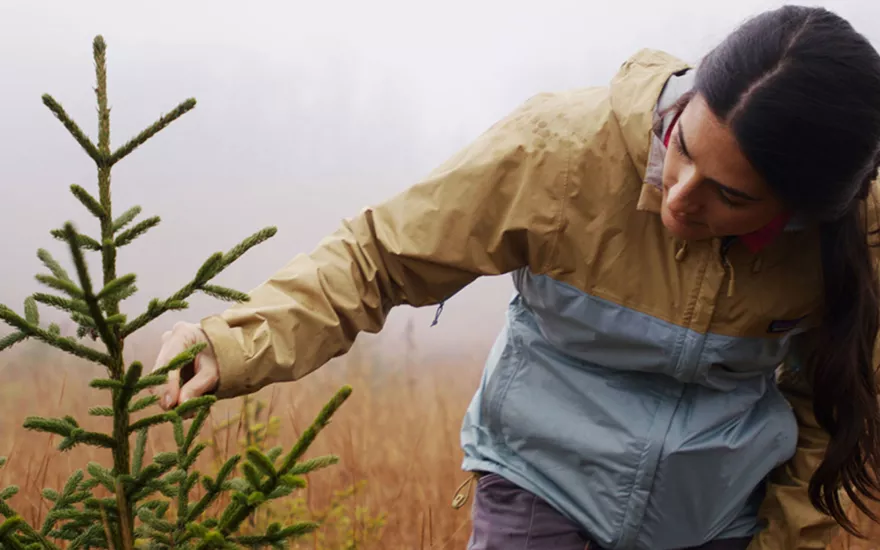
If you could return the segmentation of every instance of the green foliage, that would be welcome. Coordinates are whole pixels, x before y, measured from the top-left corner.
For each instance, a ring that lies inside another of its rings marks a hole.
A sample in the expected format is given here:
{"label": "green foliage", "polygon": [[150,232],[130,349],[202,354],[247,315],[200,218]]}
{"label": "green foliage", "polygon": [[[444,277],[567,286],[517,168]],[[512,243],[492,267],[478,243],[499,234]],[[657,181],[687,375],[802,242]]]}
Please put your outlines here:
{"label": "green foliage", "polygon": [[[136,221],[143,209],[135,205],[114,219],[110,188],[112,167],[195,106],[195,100],[189,98],[115,151],[110,146],[110,121],[106,85],[106,45],[100,35],[92,42],[97,81],[98,141],[95,145],[52,96],[43,95],[43,102],[97,165],[97,195],[77,184],[70,187],[71,193],[99,223],[100,235],[83,235],[69,222],[50,234],[65,243],[72,260],[75,280],[45,248],[36,254],[47,270],[35,279],[50,290],[25,298],[22,315],[0,304],[0,319],[15,330],[0,340],[0,351],[31,338],[105,367],[107,377],[91,380],[91,387],[108,392],[112,406],[92,406],[88,415],[113,420],[110,433],[86,429],[72,416],[60,418],[28,417],[23,424],[29,430],[60,436],[59,450],[66,451],[80,445],[109,450],[113,464],[90,463],[73,473],[60,490],[46,488],[41,495],[51,504],[42,526],[30,526],[7,502],[19,491],[14,485],[0,490],[0,549],[106,548],[115,550],[236,548],[242,546],[283,548],[296,538],[317,531],[321,521],[290,518],[253,529],[258,512],[277,503],[305,485],[303,476],[336,463],[335,456],[300,461],[319,432],[348,397],[352,389],[343,386],[288,452],[279,447],[264,452],[256,439],[241,453],[216,464],[213,478],[196,469],[199,458],[210,445],[197,439],[217,398],[208,395],[190,400],[171,411],[149,413],[135,420],[132,415],[156,406],[158,397],[139,394],[167,382],[168,373],[191,364],[205,345],[193,346],[153,373],[144,374],[142,364],[124,360],[125,338],[169,311],[185,309],[189,297],[198,291],[226,301],[248,301],[246,293],[213,284],[212,280],[250,249],[275,235],[275,227],[261,230],[226,252],[213,253],[201,266],[192,280],[166,299],[153,299],[145,311],[130,321],[120,310],[120,303],[137,292],[135,274],[117,275],[116,259],[120,248],[131,244],[161,222],[159,216]],[[177,450],[146,457],[149,429],[170,424]],[[57,323],[41,326],[39,304],[67,314],[78,326],[75,336],[63,336]],[[93,280],[85,254],[99,253],[102,272]]]}
{"label": "green foliage", "polygon": [[[291,541],[292,549],[327,550],[345,550],[364,547],[380,542],[386,522],[386,514],[373,511],[355,502],[368,483],[362,480],[335,492],[329,503],[320,507],[301,494],[290,495],[296,491],[307,488],[306,474],[337,464],[338,458],[331,455],[318,457],[298,463],[285,475],[287,486],[267,496],[272,500],[259,508],[239,529],[248,535],[267,532],[273,524],[300,525],[304,529],[311,525],[319,525],[321,529],[310,532],[307,542]],[[238,451],[245,456],[247,462],[239,464],[236,469],[244,479],[236,478],[230,482],[234,488],[244,489],[253,484],[251,477],[266,478],[277,468],[284,452],[283,446],[278,445],[280,421],[278,417],[271,414],[271,406],[251,396],[244,396],[238,417],[229,419],[212,427],[211,436],[206,442],[215,470],[221,470],[217,477],[225,477],[223,440],[240,433],[236,441]],[[238,542],[243,545],[248,538],[239,537]]]}

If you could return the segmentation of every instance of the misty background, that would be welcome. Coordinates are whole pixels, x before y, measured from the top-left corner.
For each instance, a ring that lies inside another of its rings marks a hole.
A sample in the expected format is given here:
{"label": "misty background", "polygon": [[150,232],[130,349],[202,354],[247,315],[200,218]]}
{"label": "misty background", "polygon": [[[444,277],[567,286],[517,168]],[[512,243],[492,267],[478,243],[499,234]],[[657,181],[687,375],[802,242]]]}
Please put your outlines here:
{"label": "misty background", "polygon": [[[112,142],[114,149],[186,98],[195,97],[199,105],[114,168],[113,191],[115,215],[139,203],[145,216],[160,215],[164,223],[119,253],[119,273],[137,272],[140,292],[124,304],[129,316],[139,313],[152,297],[166,297],[188,281],[209,254],[227,249],[263,226],[277,225],[279,233],[232,265],[216,282],[248,291],[297,254],[308,252],[343,219],[408,187],[526,99],[539,92],[606,84],[624,60],[643,47],[663,49],[692,63],[747,17],[784,2],[753,0],[572,1],[306,2],[252,1],[48,2],[0,0],[0,287],[0,301],[20,311],[23,298],[40,288],[33,275],[44,271],[35,250],[44,246],[70,268],[69,253],[48,232],[69,219],[93,236],[98,225],[67,190],[72,182],[96,190],[96,167],[41,102],[42,93],[51,93],[91,138],[97,135],[92,39],[102,33],[108,45],[108,80]],[[448,302],[437,326],[430,328],[435,309],[394,311],[382,337],[397,338],[410,320],[416,345],[432,354],[484,353],[501,324],[512,288],[508,277],[479,280]],[[166,314],[133,338],[134,344],[154,355],[158,334],[180,319],[194,321],[227,305],[199,294],[186,312]],[[834,0],[820,3],[845,17],[880,46],[880,1]],[[43,308],[43,319],[63,319]],[[94,276],[100,262],[91,254]]]}

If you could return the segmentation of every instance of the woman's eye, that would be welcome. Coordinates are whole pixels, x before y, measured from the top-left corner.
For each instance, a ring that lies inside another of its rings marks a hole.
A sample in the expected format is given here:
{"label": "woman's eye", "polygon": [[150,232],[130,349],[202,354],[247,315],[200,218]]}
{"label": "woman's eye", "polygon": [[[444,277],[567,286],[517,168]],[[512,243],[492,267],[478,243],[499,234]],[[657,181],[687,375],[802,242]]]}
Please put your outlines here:
{"label": "woman's eye", "polygon": [[675,139],[673,141],[674,148],[678,154],[686,158],[689,158],[682,144],[680,135],[676,135]]}
{"label": "woman's eye", "polygon": [[718,193],[723,203],[732,208],[742,207],[744,203],[738,202],[730,197],[723,189],[719,189]]}

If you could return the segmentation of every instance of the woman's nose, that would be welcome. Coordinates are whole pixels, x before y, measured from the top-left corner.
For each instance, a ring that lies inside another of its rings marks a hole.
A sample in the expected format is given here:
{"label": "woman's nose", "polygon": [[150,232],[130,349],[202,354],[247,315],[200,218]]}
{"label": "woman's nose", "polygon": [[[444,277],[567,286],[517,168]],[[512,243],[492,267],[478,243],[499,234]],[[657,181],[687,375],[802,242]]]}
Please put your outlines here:
{"label": "woman's nose", "polygon": [[700,209],[697,191],[699,180],[694,170],[686,170],[679,174],[678,180],[668,187],[667,196],[667,204],[675,210],[684,214],[690,214],[697,213]]}

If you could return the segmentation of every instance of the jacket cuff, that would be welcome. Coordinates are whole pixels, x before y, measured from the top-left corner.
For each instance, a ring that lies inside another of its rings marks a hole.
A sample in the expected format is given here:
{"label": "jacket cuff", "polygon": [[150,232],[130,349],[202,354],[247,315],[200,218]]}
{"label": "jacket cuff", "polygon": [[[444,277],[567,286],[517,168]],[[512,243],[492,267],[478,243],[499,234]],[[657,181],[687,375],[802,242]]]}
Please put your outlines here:
{"label": "jacket cuff", "polygon": [[246,359],[239,343],[233,335],[232,330],[224,320],[218,314],[204,318],[200,323],[213,349],[219,367],[219,381],[214,395],[219,399],[223,399],[237,397],[248,392],[249,383],[247,378]]}

